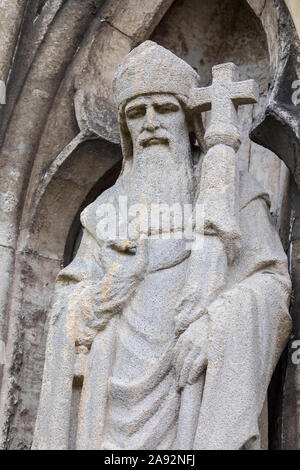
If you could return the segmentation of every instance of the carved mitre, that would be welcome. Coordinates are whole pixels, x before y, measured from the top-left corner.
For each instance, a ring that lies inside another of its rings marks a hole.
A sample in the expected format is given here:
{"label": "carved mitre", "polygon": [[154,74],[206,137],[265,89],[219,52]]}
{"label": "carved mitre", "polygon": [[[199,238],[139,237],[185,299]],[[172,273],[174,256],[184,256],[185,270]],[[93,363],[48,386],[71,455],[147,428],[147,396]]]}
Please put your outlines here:
{"label": "carved mitre", "polygon": [[132,145],[129,133],[125,122],[124,109],[127,102],[138,95],[154,93],[168,93],[176,95],[182,103],[187,104],[190,94],[192,88],[199,87],[200,82],[200,78],[196,71],[184,61],[168,50],[152,41],[148,40],[141,44],[130,52],[119,66],[116,71],[113,83],[113,89],[118,109],[121,138],[121,142],[124,162],[132,158]]}

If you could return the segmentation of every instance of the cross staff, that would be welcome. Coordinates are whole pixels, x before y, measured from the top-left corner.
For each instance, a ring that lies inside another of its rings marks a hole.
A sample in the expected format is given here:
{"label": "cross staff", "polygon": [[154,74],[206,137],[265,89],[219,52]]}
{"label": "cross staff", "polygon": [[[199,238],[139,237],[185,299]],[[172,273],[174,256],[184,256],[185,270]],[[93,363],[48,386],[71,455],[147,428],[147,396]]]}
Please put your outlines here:
{"label": "cross staff", "polygon": [[[210,304],[222,291],[226,285],[227,271],[228,267],[239,254],[242,242],[239,224],[239,200],[238,196],[239,176],[236,159],[236,152],[241,144],[237,123],[237,107],[242,104],[249,104],[257,102],[259,94],[257,85],[254,80],[250,80],[239,82],[235,82],[237,69],[235,65],[231,63],[214,66],[212,72],[213,79],[212,85],[206,88],[198,88],[192,89],[188,106],[193,112],[202,112],[211,109],[211,122],[204,136],[204,141],[208,150],[203,160],[201,173],[200,190],[196,205],[201,206],[204,215],[203,230],[198,232],[203,241],[203,246],[201,250],[191,252],[189,267],[182,299],[176,309],[176,322],[177,334],[182,333],[196,320],[206,313]],[[205,379],[203,373],[197,382],[192,385],[186,385],[182,391],[176,449],[197,449],[197,434],[199,416],[194,412],[201,409],[202,393]]]}
{"label": "cross staff", "polygon": [[225,64],[217,65],[212,68],[212,85],[208,87],[198,88],[192,89],[189,101],[189,107],[192,111],[203,112],[211,110],[211,123],[205,134],[205,142],[208,149],[215,145],[220,144],[228,145],[237,151],[241,143],[237,125],[237,107],[240,105],[257,103],[259,95],[258,85],[253,79],[237,82],[237,67],[232,63]]}

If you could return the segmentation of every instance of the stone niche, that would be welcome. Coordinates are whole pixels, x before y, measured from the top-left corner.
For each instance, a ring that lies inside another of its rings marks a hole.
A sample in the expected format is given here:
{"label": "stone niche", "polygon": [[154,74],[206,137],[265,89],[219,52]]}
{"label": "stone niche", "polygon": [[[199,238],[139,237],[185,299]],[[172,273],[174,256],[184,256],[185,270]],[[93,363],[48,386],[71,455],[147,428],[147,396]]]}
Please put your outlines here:
{"label": "stone niche", "polygon": [[[210,84],[212,65],[231,61],[238,65],[241,79],[252,77],[260,84],[260,100],[258,104],[239,108],[239,120],[243,141],[239,153],[241,162],[259,181],[271,196],[271,212],[285,248],[289,249],[290,208],[299,201],[299,190],[282,160],[286,161],[292,173],[296,152],[285,155],[281,145],[275,146],[277,134],[284,143],[284,137],[296,147],[298,141],[292,120],[283,116],[278,133],[276,126],[280,119],[260,118],[258,131],[252,135],[256,143],[248,138],[254,122],[265,112],[272,92],[287,68],[291,80],[296,78],[294,60],[289,48],[298,42],[291,36],[287,41],[285,31],[294,32],[283,0],[155,0],[148,2],[113,0],[105,3],[101,0],[65,1],[31,1],[20,22],[20,40],[15,51],[8,83],[6,107],[0,110],[0,142],[3,160],[2,186],[14,204],[1,218],[0,245],[5,275],[0,297],[0,325],[3,329],[0,339],[6,338],[7,363],[2,371],[1,431],[1,448],[28,449],[31,445],[41,386],[48,312],[56,276],[61,267],[69,263],[77,249],[81,234],[79,213],[100,194],[114,183],[121,169],[121,157],[115,107],[111,97],[111,81],[117,65],[134,46],[149,38],[164,46],[188,62],[200,75],[203,86]],[[289,367],[286,379],[285,354],[278,367],[270,388],[269,413],[269,448],[296,448],[296,401],[295,370]],[[295,325],[299,324],[299,285],[293,309]],[[300,239],[299,216],[294,210],[297,231],[290,236]],[[299,249],[292,261],[297,266]],[[299,273],[295,268],[295,278],[300,280]],[[208,112],[204,123],[210,122]]]}

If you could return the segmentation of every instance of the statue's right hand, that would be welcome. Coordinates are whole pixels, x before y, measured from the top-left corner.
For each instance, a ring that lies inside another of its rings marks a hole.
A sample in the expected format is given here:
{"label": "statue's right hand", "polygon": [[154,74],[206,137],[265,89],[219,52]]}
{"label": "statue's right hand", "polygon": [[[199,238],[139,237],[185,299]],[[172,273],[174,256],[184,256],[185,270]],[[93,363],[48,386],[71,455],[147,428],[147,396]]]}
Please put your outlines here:
{"label": "statue's right hand", "polygon": [[[107,324],[111,317],[122,312],[123,307],[130,294],[135,291],[138,282],[142,280],[147,270],[148,256],[147,240],[143,238],[137,246],[136,251],[129,253],[119,253],[118,259],[111,253],[110,257],[106,249],[106,267],[105,274],[99,282],[94,282],[86,283],[79,295],[79,303],[78,301],[80,321],[78,321],[81,331],[83,326],[95,331],[103,329]],[[110,247],[111,252],[115,251]]]}
{"label": "statue's right hand", "polygon": [[148,260],[148,242],[146,238],[142,238],[137,241],[120,240],[111,241],[107,243],[101,258],[104,270],[107,276],[112,276],[121,279],[127,280],[131,282],[133,279],[139,280],[144,277],[147,270]]}

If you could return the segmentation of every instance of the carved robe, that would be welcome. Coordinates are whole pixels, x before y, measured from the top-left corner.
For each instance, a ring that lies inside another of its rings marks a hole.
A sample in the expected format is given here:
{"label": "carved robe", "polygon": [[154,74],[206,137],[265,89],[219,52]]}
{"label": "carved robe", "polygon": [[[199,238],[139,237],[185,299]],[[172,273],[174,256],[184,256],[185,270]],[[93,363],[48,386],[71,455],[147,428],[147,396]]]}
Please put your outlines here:
{"label": "carved robe", "polygon": [[[120,177],[115,186],[104,193],[83,212],[81,219],[84,229],[83,239],[74,261],[60,273],[57,280],[55,299],[51,312],[43,384],[33,446],[36,449],[66,449],[75,445],[70,442],[70,426],[75,427],[78,449],[175,449],[181,396],[177,389],[172,361],[172,350],[174,343],[174,308],[184,284],[190,254],[183,240],[148,240],[149,262],[145,278],[133,277],[122,268],[124,257],[136,255],[115,252],[97,236],[97,208],[105,202],[117,204],[118,195],[126,193],[126,175]],[[240,220],[243,242],[241,254],[228,273],[226,288],[208,308],[210,323],[208,361],[199,411],[194,449],[223,449],[262,448],[260,420],[271,376],[290,332],[290,318],[288,312],[290,285],[286,256],[270,217],[267,196],[247,172],[241,172],[239,194]],[[74,399],[71,394],[75,374],[84,375],[77,423],[70,425]],[[84,343],[88,347],[81,353]],[[82,315],[86,321],[81,325]]]}

